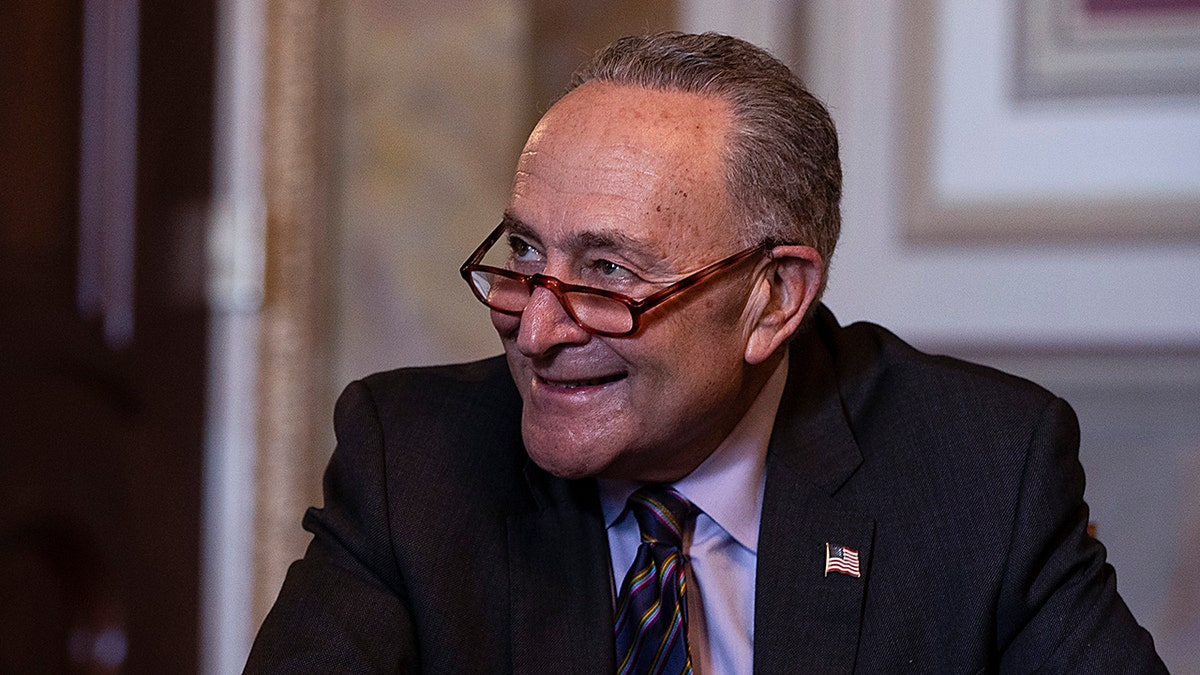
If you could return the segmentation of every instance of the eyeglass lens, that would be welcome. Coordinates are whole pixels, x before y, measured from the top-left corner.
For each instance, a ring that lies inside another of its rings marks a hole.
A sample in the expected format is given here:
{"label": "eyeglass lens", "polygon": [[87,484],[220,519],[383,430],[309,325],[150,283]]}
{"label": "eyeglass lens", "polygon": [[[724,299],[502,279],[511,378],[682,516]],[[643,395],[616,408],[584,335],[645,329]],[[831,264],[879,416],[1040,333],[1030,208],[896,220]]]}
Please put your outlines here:
{"label": "eyeglass lens", "polygon": [[633,328],[633,318],[628,306],[618,300],[586,292],[563,292],[552,287],[550,283],[536,284],[486,271],[476,270],[471,273],[471,281],[477,294],[489,307],[505,313],[516,314],[523,312],[529,301],[536,285],[543,285],[554,293],[572,318],[589,330],[605,333],[623,333]]}

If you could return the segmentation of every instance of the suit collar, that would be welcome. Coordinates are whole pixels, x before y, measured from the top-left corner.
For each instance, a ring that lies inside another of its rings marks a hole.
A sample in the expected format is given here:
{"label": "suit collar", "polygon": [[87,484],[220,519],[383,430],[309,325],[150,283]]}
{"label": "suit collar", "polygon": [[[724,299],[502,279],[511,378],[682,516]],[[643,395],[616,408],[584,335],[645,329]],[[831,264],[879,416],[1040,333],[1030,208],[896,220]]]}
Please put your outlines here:
{"label": "suit collar", "polygon": [[847,419],[838,379],[829,345],[831,331],[837,330],[836,321],[828,310],[821,306],[813,320],[794,340],[790,348],[790,363],[787,381],[772,435],[767,462],[777,461],[792,467],[827,493],[834,494],[863,461]]}
{"label": "suit collar", "polygon": [[[875,527],[873,519],[838,502],[833,496],[863,462],[845,414],[834,364],[826,339],[836,327],[831,314],[821,308],[815,322],[793,341],[788,381],[769,448],[756,584],[755,627],[755,671],[777,672],[795,669],[820,672],[852,671],[856,658]],[[859,579],[836,573],[825,576],[825,545],[843,545],[858,551],[863,575]]]}

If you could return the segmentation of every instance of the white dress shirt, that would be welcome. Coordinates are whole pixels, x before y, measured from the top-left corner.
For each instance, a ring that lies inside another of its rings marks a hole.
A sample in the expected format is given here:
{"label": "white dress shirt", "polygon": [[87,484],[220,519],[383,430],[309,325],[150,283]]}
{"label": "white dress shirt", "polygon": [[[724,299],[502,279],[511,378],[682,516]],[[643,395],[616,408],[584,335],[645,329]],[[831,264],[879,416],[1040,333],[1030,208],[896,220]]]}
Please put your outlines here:
{"label": "white dress shirt", "polygon": [[[692,527],[682,534],[688,579],[688,642],[696,675],[751,673],[753,661],[754,599],[758,536],[765,480],[765,460],[772,429],[786,380],[787,354],[737,426],[715,451],[691,473],[672,486],[700,510]],[[601,503],[606,523],[613,574],[613,597],[636,555],[641,535],[635,518],[625,511],[626,501],[640,483],[600,479],[599,484]]]}

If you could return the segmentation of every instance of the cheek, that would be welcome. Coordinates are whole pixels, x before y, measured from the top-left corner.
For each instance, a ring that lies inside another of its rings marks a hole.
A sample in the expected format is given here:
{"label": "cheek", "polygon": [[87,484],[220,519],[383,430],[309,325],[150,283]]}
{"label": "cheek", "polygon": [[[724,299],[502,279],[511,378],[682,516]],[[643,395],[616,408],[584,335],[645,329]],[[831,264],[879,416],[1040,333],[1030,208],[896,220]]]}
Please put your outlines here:
{"label": "cheek", "polygon": [[714,293],[707,297],[697,297],[679,313],[669,318],[663,327],[670,337],[664,335],[663,343],[671,346],[667,353],[696,352],[716,357],[738,349],[742,340],[745,308],[745,298],[738,293]]}
{"label": "cheek", "polygon": [[491,322],[501,338],[506,338],[514,337],[519,329],[520,323],[520,317],[505,314],[492,310],[490,313]]}
{"label": "cheek", "polygon": [[658,380],[656,387],[673,389],[674,395],[686,398],[709,398],[715,390],[723,389],[743,366],[745,339],[741,324],[742,306],[727,302],[723,303],[698,303],[691,309],[698,310],[678,317],[664,334],[658,337],[657,349],[643,351],[643,362],[650,366]]}

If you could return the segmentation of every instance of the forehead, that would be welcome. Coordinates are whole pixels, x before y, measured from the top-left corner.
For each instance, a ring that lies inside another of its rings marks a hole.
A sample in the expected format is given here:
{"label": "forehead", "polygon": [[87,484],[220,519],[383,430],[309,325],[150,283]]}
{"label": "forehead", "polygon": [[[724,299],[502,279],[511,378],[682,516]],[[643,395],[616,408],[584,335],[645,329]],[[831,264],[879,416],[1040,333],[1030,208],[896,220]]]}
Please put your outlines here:
{"label": "forehead", "polygon": [[545,240],[640,242],[643,246],[660,249],[662,257],[683,256],[690,250],[722,249],[737,238],[728,223],[728,200],[722,157],[732,118],[727,103],[714,97],[589,81],[567,95],[544,116],[532,134],[519,160],[509,213]]}

